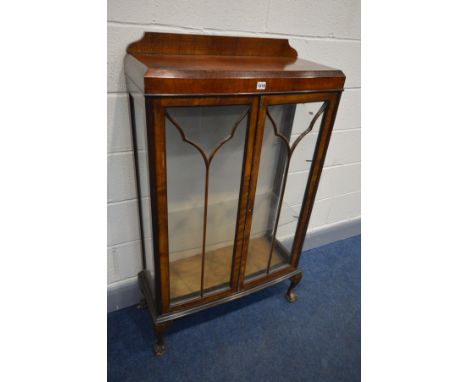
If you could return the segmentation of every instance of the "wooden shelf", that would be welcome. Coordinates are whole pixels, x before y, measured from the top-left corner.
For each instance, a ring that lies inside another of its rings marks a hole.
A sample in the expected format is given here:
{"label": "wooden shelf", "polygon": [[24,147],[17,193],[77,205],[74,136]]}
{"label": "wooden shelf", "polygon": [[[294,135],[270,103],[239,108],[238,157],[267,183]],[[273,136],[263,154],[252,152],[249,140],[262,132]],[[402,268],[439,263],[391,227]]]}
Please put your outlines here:
{"label": "wooden shelf", "polygon": [[[172,301],[198,296],[200,294],[201,280],[201,253],[184,259],[177,260],[170,263],[170,292]],[[205,253],[205,278],[204,285],[205,291],[224,288],[229,286],[231,271],[232,252],[233,250],[232,246],[228,246],[211,251]],[[266,272],[271,242],[265,237],[254,239],[249,241],[249,253],[248,260],[246,264],[246,277]],[[271,268],[287,263],[284,252],[275,247],[272,255]]]}

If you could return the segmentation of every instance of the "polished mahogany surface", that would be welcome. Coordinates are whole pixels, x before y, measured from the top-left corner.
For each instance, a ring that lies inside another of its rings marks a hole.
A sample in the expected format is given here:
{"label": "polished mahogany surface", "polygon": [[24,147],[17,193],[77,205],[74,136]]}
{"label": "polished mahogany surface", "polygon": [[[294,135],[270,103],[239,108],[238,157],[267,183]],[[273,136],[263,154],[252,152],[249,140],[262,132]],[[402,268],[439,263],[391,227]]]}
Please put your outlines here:
{"label": "polished mahogany surface", "polygon": [[[163,336],[173,320],[247,295],[287,279],[292,281],[285,295],[289,303],[296,300],[295,289],[303,276],[298,266],[345,79],[341,71],[301,59],[285,39],[175,34],[146,32],[141,39],[128,46],[125,63],[136,168],[143,270],[138,275],[139,285],[152,318],[157,339],[153,350],[160,356],[165,350]],[[296,146],[307,134],[310,139],[303,171],[309,169],[295,207],[285,209],[285,218],[281,221],[291,157]]]}
{"label": "polished mahogany surface", "polygon": [[[298,53],[289,45],[288,40],[239,37],[171,34],[146,32],[141,40],[129,45],[125,62],[127,75],[134,84],[147,94],[209,94],[238,93],[249,94],[329,90],[342,90],[345,77],[341,71],[296,57]],[[258,86],[257,82],[265,82],[264,88]]]}

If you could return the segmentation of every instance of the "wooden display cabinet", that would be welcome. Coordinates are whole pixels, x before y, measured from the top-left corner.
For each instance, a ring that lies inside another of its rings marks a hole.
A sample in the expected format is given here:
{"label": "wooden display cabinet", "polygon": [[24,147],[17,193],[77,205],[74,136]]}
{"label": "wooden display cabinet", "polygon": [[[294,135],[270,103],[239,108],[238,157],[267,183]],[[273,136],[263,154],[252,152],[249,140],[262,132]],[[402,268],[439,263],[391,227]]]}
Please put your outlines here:
{"label": "wooden display cabinet", "polygon": [[[153,321],[157,339],[153,349],[159,356],[164,352],[163,334],[174,319],[239,298],[287,279],[292,281],[285,297],[291,302],[296,300],[294,289],[302,278],[298,264],[345,78],[341,71],[297,58],[297,53],[286,40],[276,39],[151,33],[145,33],[142,39],[128,45],[125,61],[125,72],[129,95],[138,191],[141,238],[144,270],[138,276],[139,284]],[[290,164],[302,170],[303,187],[291,181]]]}

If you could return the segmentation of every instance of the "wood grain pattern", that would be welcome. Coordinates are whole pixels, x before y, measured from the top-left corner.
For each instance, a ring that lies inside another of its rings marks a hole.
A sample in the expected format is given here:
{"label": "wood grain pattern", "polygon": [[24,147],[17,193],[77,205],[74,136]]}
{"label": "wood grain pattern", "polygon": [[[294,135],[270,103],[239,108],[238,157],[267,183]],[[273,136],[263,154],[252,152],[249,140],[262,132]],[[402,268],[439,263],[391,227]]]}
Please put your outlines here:
{"label": "wood grain pattern", "polygon": [[242,168],[242,181],[239,196],[239,207],[237,217],[237,222],[235,238],[235,255],[233,259],[231,277],[231,286],[232,290],[239,290],[240,286],[239,284],[241,263],[246,221],[252,212],[252,211],[248,206],[248,199],[249,185],[251,177],[252,162],[258,111],[258,98],[254,96],[251,106],[251,112],[249,116],[248,130],[246,136],[245,149]]}
{"label": "wood grain pattern", "polygon": [[282,39],[245,37],[223,36],[216,36],[189,34],[182,34],[151,32],[145,32],[141,39],[131,44],[127,48],[127,52],[133,54],[143,53],[147,54],[182,55],[207,55],[207,54],[219,56],[261,56],[284,57],[297,57],[297,52],[289,45],[288,40]]}
{"label": "wood grain pattern", "polygon": [[[297,58],[297,52],[289,46],[288,40],[238,37],[191,35],[183,35],[147,32],[140,41],[129,45],[125,62],[127,76],[147,94],[229,94],[238,93],[253,94],[279,92],[329,90],[338,90],[343,88],[345,77],[341,71],[309,61]],[[257,91],[257,84],[260,81],[266,82],[266,89]]]}
{"label": "wood grain pattern", "polygon": [[148,135],[153,144],[149,152],[150,162],[154,164],[153,174],[150,173],[151,195],[152,208],[157,212],[152,216],[157,218],[153,220],[153,235],[157,239],[158,247],[155,247],[154,253],[158,253],[159,276],[160,284],[156,286],[160,293],[162,312],[168,311],[170,302],[169,253],[169,245],[167,220],[168,222],[167,199],[166,156],[165,142],[164,115],[164,110],[160,102],[156,99],[148,100],[153,115],[152,120],[155,122],[147,128],[152,132]]}

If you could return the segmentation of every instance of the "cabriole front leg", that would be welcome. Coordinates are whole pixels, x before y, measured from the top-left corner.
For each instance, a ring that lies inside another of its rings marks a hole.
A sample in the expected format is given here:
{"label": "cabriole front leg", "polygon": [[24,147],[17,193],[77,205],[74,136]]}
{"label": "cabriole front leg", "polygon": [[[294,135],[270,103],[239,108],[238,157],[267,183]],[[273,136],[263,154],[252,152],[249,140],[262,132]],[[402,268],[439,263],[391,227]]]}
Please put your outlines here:
{"label": "cabriole front leg", "polygon": [[171,321],[155,325],[154,328],[156,336],[156,341],[153,346],[153,349],[156,356],[160,356],[164,354],[165,350],[165,346],[164,341],[163,334],[167,332],[170,327],[172,323],[172,321]]}
{"label": "cabriole front leg", "polygon": [[142,298],[138,304],[137,305],[137,309],[143,309],[147,308],[147,302],[145,298]]}
{"label": "cabriole front leg", "polygon": [[286,299],[291,303],[296,301],[297,297],[296,293],[294,291],[295,288],[298,284],[302,278],[302,272],[300,272],[290,278],[291,283],[289,288],[288,289],[286,295]]}

